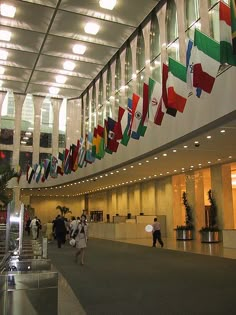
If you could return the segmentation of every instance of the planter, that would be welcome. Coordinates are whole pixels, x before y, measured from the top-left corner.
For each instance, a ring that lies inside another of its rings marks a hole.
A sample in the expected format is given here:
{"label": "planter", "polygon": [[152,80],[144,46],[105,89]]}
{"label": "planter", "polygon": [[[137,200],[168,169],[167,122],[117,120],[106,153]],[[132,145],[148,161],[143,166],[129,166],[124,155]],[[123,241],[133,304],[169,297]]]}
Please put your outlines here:
{"label": "planter", "polygon": [[219,233],[219,231],[203,231],[199,232],[201,233],[201,242],[204,243],[216,243],[220,242]]}
{"label": "planter", "polygon": [[184,240],[182,241],[192,240],[193,238],[193,230],[186,230],[176,229],[176,240]]}

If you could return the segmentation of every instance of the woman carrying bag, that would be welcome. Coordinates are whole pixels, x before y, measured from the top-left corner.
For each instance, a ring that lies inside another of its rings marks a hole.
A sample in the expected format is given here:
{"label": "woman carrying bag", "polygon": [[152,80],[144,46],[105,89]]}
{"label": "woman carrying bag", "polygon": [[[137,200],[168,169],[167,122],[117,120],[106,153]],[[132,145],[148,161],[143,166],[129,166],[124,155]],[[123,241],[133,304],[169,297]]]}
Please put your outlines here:
{"label": "woman carrying bag", "polygon": [[84,261],[85,249],[87,247],[88,233],[88,226],[86,220],[86,216],[82,214],[80,223],[78,225],[78,233],[76,237],[75,238],[76,244],[76,248],[77,250],[75,254],[75,261],[77,264],[78,257],[81,253],[81,265],[84,265]]}

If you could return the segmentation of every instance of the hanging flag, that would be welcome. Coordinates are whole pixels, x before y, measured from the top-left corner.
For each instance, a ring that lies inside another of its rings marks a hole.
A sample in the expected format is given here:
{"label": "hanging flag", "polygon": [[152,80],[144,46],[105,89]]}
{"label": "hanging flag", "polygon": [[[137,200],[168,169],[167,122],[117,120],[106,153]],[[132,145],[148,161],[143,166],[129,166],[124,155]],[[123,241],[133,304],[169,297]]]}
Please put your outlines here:
{"label": "hanging flag", "polygon": [[143,99],[138,95],[133,93],[132,102],[132,109],[131,126],[131,138],[138,140],[140,137],[139,131],[139,127],[141,123],[142,119],[142,113]]}
{"label": "hanging flag", "polygon": [[128,98],[128,106],[126,111],[127,113],[127,115],[124,115],[124,119],[126,120],[125,124],[123,124],[124,123],[122,119],[122,124],[121,124],[123,129],[123,136],[121,142],[124,146],[127,146],[130,139],[131,127],[132,108],[132,100]]}
{"label": "hanging flag", "polygon": [[236,0],[230,0],[231,17],[231,29],[232,37],[233,51],[234,56],[236,53]]}
{"label": "hanging flag", "polygon": [[160,83],[151,78],[149,78],[149,98],[148,115],[148,120],[158,125],[161,125],[164,116],[164,112],[162,108],[163,107],[162,94],[162,87]]}
{"label": "hanging flag", "polygon": [[186,88],[186,67],[177,61],[176,61],[170,57],[169,58],[169,64],[168,83],[167,81],[168,89],[168,108],[176,109],[178,111],[182,113],[184,110],[186,103],[188,95],[188,91]]}
{"label": "hanging flag", "polygon": [[207,93],[211,93],[218,71],[220,64],[220,47],[219,43],[214,40],[201,32],[197,29],[195,29],[194,38],[194,46],[191,53],[191,60],[193,67],[193,87],[200,88]]}
{"label": "hanging flag", "polygon": [[50,177],[55,178],[57,178],[58,173],[57,172],[57,165],[58,161],[56,157],[55,156],[51,156],[50,171]]}
{"label": "hanging flag", "polygon": [[74,171],[75,172],[78,168],[78,155],[80,144],[79,138],[77,141],[77,144],[73,152],[72,159],[72,171]]}
{"label": "hanging flag", "polygon": [[144,83],[143,86],[143,99],[142,110],[142,114],[141,121],[138,128],[138,134],[143,137],[145,135],[147,128],[148,121],[148,117],[149,99],[149,88],[148,84]]}
{"label": "hanging flag", "polygon": [[62,153],[60,152],[58,153],[58,157],[57,161],[58,159],[57,168],[57,172],[58,174],[63,175],[64,173],[64,165],[63,167],[64,159],[64,149]]}
{"label": "hanging flag", "polygon": [[167,65],[163,63],[162,70],[162,99],[166,109],[166,113],[174,117],[176,116],[177,110],[173,108],[169,108],[168,105],[168,93],[167,89],[168,73],[168,67]]}
{"label": "hanging flag", "polygon": [[28,182],[30,184],[32,180],[34,173],[34,169],[30,166],[29,166],[27,174]]}
{"label": "hanging flag", "polygon": [[95,158],[92,153],[92,145],[93,137],[93,133],[89,131],[87,135],[86,148],[86,153],[85,158],[86,162],[90,163],[90,164],[94,162],[95,160]]}
{"label": "hanging flag", "polygon": [[85,160],[85,156],[86,152],[85,147],[85,141],[81,136],[80,141],[80,146],[78,154],[78,165],[81,169],[84,166],[86,161]]}
{"label": "hanging flag", "polygon": [[125,117],[125,113],[126,111],[123,107],[119,106],[118,111],[118,120],[116,124],[114,129],[115,135],[115,141],[118,141],[119,143],[123,136],[124,125],[125,119],[127,122],[127,117]]}
{"label": "hanging flag", "polygon": [[44,159],[44,179],[46,180],[48,177],[50,172],[50,168],[51,160],[49,159]]}
{"label": "hanging flag", "polygon": [[38,170],[36,172],[37,174],[35,176],[35,180],[37,184],[39,181],[40,181],[42,172],[42,163],[38,165]]}
{"label": "hanging flag", "polygon": [[118,123],[118,122],[111,118],[112,117],[107,117],[107,119],[105,122],[106,133],[107,141],[106,148],[106,152],[110,153],[114,152],[118,152],[117,151],[119,145],[119,143],[117,140],[116,131],[116,127]]}
{"label": "hanging flag", "polygon": [[67,149],[66,147],[65,152],[64,168],[64,174],[68,174],[71,173],[70,165],[71,165],[72,148],[72,147],[71,145],[70,148],[71,149]]}
{"label": "hanging flag", "polygon": [[220,7],[219,11],[220,21],[220,60],[221,64],[225,63],[231,65],[236,65],[236,55],[233,54],[232,36],[231,31],[231,15],[230,8],[227,4],[222,1],[220,1]]}

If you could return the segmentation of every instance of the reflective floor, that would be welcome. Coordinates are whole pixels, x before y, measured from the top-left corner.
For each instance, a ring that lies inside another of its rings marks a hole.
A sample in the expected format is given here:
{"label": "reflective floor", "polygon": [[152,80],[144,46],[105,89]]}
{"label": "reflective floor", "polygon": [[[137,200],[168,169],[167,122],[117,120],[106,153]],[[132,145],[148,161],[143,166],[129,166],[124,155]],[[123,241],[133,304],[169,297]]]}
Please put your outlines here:
{"label": "reflective floor", "polygon": [[[201,243],[200,240],[182,241],[177,241],[174,239],[163,238],[164,245],[164,249],[183,251],[199,254],[216,256],[234,259],[236,259],[236,249],[226,248],[223,247],[223,243],[222,242],[218,243]],[[147,246],[151,246],[152,242],[151,238],[149,239],[136,239],[120,240],[118,241],[122,242],[139,245]],[[161,246],[157,244],[157,247]]]}

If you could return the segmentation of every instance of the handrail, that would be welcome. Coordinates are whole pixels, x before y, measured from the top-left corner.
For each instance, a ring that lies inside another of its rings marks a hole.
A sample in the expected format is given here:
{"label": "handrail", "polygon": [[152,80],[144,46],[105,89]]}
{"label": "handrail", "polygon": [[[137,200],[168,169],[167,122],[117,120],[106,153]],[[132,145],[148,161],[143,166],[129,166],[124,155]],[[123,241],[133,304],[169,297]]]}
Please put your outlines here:
{"label": "handrail", "polygon": [[6,265],[9,261],[12,255],[11,253],[6,253],[8,254],[5,254],[0,263],[0,274],[4,272],[6,269]]}

